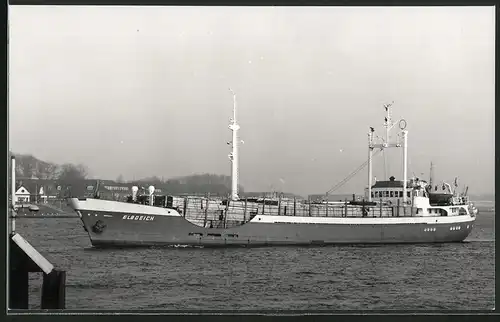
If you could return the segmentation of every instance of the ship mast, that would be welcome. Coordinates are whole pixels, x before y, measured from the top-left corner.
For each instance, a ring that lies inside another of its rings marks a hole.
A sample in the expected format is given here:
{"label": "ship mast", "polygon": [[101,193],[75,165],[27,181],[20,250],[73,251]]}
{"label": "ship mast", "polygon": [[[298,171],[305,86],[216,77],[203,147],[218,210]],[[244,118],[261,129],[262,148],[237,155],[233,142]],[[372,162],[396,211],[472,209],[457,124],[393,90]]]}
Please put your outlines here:
{"label": "ship mast", "polygon": [[[373,149],[378,148],[384,150],[384,166],[385,176],[387,176],[387,163],[386,154],[384,149],[395,147],[399,148],[402,146],[398,140],[394,143],[390,143],[390,131],[396,125],[392,121],[392,114],[391,107],[394,102],[388,104],[384,104],[384,107],[387,113],[384,124],[385,130],[385,140],[382,138],[382,143],[374,144],[374,135],[375,129],[371,126],[368,135],[368,150],[369,154],[368,163],[368,200],[372,201],[371,191],[372,187],[372,165]],[[407,148],[408,146],[407,141],[408,131],[405,130],[406,126],[406,121],[402,119],[397,122],[402,133],[403,139],[403,202],[406,203],[407,195]]]}
{"label": "ship mast", "polygon": [[[392,119],[392,111],[391,107],[393,103],[389,103],[391,104],[384,104],[384,107],[387,113],[385,119],[384,126],[386,130],[385,137],[385,146],[383,147],[387,148],[388,143],[389,143],[391,127],[393,126]],[[385,149],[384,149],[383,153],[384,159],[384,177],[386,181],[388,177],[388,166],[387,153]]]}
{"label": "ship mast", "polygon": [[232,152],[228,156],[231,162],[231,194],[230,199],[233,201],[239,200],[238,191],[238,156],[238,149],[239,145],[238,136],[238,131],[241,127],[237,124],[236,111],[236,95],[230,87],[229,90],[233,95],[233,117],[230,121],[229,128],[232,132],[232,141],[227,143],[232,146]]}

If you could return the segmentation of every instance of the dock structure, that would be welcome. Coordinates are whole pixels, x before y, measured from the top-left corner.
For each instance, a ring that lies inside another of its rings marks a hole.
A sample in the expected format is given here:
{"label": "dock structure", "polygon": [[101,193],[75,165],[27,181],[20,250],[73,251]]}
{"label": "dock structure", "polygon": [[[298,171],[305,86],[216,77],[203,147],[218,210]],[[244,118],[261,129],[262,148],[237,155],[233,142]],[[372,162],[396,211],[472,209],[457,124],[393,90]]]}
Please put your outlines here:
{"label": "dock structure", "polygon": [[16,216],[15,191],[15,158],[12,156],[11,163],[11,205],[10,209],[11,213],[11,231],[8,238],[8,262],[9,264],[7,285],[9,294],[8,310],[24,310],[29,309],[29,273],[43,273],[43,279],[41,301],[41,309],[65,309],[65,288],[66,272],[58,270],[27,241],[21,235],[15,231]]}

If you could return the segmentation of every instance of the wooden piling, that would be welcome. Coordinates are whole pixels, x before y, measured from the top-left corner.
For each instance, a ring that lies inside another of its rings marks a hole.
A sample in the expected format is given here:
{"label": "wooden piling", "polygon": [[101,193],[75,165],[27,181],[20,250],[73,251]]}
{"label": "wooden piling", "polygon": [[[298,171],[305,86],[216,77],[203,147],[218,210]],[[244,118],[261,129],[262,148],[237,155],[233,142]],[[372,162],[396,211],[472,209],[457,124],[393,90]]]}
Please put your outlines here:
{"label": "wooden piling", "polygon": [[50,274],[44,274],[43,277],[42,291],[41,306],[42,309],[65,309],[65,290],[66,272],[53,270]]}
{"label": "wooden piling", "polygon": [[29,271],[22,269],[12,269],[11,267],[9,274],[9,309],[29,309]]}
{"label": "wooden piling", "polygon": [[311,216],[311,198],[309,195],[308,202],[308,214],[310,218]]}
{"label": "wooden piling", "polygon": [[398,197],[397,202],[397,215],[399,218],[400,214],[400,200]]}
{"label": "wooden piling", "polygon": [[296,198],[294,195],[294,202],[293,206],[294,204],[293,212],[293,216],[296,216]]}

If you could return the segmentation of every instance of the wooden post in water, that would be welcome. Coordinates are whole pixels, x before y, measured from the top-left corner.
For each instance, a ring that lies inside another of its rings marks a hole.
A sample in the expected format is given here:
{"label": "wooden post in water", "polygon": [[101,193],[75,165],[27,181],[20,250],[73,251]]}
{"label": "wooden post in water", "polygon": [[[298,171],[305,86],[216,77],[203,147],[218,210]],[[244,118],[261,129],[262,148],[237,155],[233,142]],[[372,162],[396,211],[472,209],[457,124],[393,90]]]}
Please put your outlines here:
{"label": "wooden post in water", "polygon": [[26,270],[13,270],[11,269],[9,273],[9,301],[8,308],[13,309],[29,309],[29,272]]}
{"label": "wooden post in water", "polygon": [[265,213],[265,205],[266,197],[264,194],[263,202],[262,211],[262,215],[266,214]]}
{"label": "wooden post in water", "polygon": [[184,218],[186,218],[187,212],[188,198],[184,198],[183,201],[184,201],[183,208],[183,214]]}
{"label": "wooden post in water", "polygon": [[400,200],[398,197],[397,204],[397,215],[399,218],[400,214]]}
{"label": "wooden post in water", "polygon": [[308,214],[310,218],[311,216],[311,198],[309,195],[308,202]]}
{"label": "wooden post in water", "polygon": [[296,216],[296,198],[294,195],[294,205],[293,212],[293,216]]}
{"label": "wooden post in water", "polygon": [[46,309],[58,309],[65,308],[65,288],[66,272],[53,270],[50,274],[43,274],[42,294],[41,303],[41,308]]}
{"label": "wooden post in water", "polygon": [[247,198],[245,198],[244,209],[244,222],[246,222],[247,205]]}

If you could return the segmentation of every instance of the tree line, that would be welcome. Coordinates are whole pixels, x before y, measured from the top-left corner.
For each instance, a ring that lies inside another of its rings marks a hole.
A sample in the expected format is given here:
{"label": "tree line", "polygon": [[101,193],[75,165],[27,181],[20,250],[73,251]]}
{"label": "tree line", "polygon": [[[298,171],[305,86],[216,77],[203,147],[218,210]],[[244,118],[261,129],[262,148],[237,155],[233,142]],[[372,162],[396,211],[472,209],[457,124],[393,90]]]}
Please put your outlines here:
{"label": "tree line", "polygon": [[82,164],[78,164],[66,163],[61,165],[40,160],[32,155],[15,154],[9,153],[15,156],[16,160],[16,178],[23,179],[27,179],[34,178],[46,180],[75,181],[86,179],[89,172],[87,167]]}
{"label": "tree line", "polygon": [[[165,179],[154,176],[126,182],[121,175],[113,181],[120,184],[135,185],[147,188],[148,185],[153,185],[158,188],[162,189],[164,193],[178,194],[189,193],[226,195],[230,193],[231,187],[231,177],[226,175],[206,174],[196,174],[194,175]],[[32,155],[14,154],[16,158],[16,179],[27,179],[34,178],[46,180],[55,180],[59,182],[63,182],[68,185],[77,185],[84,180],[89,179],[89,170],[84,164],[78,164],[66,163],[61,165],[54,163],[40,160]],[[239,186],[240,193],[244,193],[243,187]]]}

